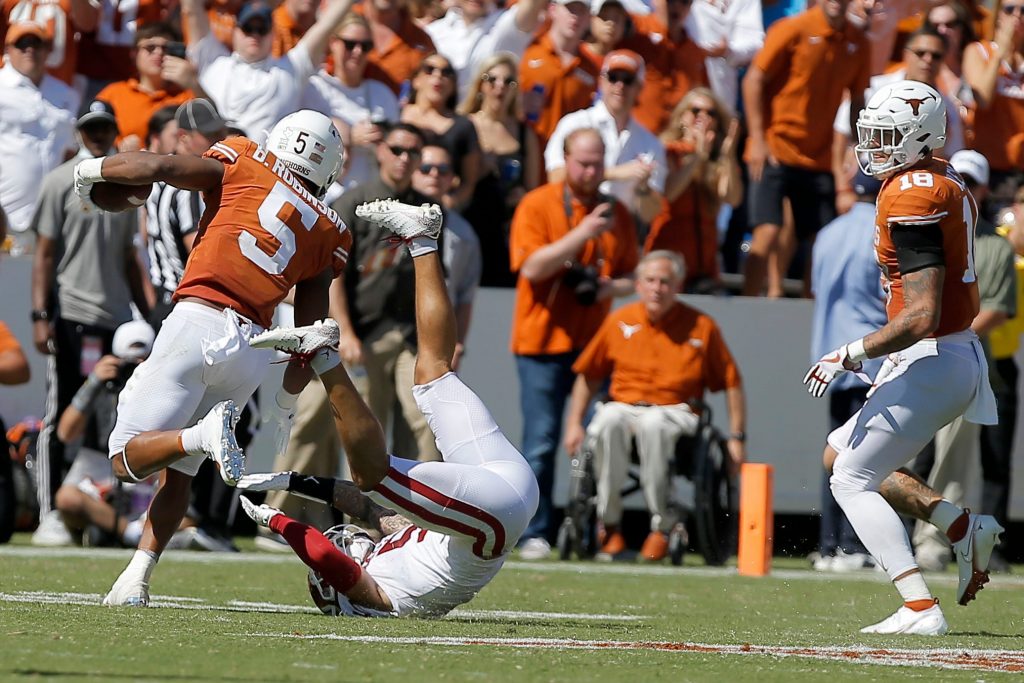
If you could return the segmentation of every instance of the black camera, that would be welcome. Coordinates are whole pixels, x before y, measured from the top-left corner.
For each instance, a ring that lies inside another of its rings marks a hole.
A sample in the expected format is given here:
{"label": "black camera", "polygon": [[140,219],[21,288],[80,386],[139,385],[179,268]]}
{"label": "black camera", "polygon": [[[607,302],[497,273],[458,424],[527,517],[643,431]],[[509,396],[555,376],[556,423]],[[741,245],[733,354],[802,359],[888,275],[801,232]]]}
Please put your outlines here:
{"label": "black camera", "polygon": [[582,264],[574,262],[563,276],[563,283],[573,291],[578,303],[584,306],[590,306],[596,303],[599,286],[599,272],[596,266]]}
{"label": "black camera", "polygon": [[185,43],[173,41],[168,43],[167,44],[165,50],[167,55],[183,59],[186,58],[186,48]]}

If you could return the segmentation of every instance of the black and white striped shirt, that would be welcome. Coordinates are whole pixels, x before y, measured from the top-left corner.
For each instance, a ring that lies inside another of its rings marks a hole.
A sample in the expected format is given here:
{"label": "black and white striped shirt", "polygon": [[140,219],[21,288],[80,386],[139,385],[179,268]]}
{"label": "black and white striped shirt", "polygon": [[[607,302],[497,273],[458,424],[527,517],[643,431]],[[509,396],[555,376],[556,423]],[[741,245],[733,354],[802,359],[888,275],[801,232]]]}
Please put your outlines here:
{"label": "black and white striped shirt", "polygon": [[151,281],[161,295],[173,293],[182,277],[188,254],[183,237],[198,229],[204,206],[199,192],[179,189],[162,182],[156,182],[146,203],[147,219],[148,249]]}

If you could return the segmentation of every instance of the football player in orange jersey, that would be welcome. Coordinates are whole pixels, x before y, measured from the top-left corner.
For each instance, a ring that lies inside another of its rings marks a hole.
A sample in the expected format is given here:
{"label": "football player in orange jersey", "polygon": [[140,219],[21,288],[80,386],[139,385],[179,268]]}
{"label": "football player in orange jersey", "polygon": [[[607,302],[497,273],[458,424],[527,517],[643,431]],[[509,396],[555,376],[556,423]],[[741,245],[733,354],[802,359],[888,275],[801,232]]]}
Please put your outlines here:
{"label": "football player in orange jersey", "polygon": [[949,629],[943,614],[920,574],[899,512],[932,523],[947,535],[955,552],[959,570],[958,603],[965,606],[988,581],[988,562],[1002,529],[992,516],[972,514],[950,503],[902,467],[930,441],[937,430],[959,416],[982,425],[995,423],[995,404],[981,345],[970,325],[980,309],[973,254],[977,206],[963,180],[947,161],[932,156],[945,142],[945,110],[940,93],[918,81],[901,81],[880,89],[859,114],[857,151],[863,171],[884,180],[877,202],[875,249],[887,302],[888,323],[875,332],[847,344],[820,359],[803,378],[811,394],[820,398],[837,373],[860,370],[861,360],[887,356],[862,409],[829,435],[823,461],[831,471],[830,488],[869,552],[890,577],[905,602],[891,617],[863,629],[863,633],[941,635]]}
{"label": "football player in orange jersey", "polygon": [[[240,409],[262,381],[272,353],[250,348],[248,340],[269,326],[274,309],[295,286],[295,323],[307,324],[326,315],[330,282],[343,270],[352,238],[337,213],[322,201],[343,163],[340,134],[328,117],[305,109],[283,118],[271,131],[265,148],[241,136],[216,143],[201,157],[134,152],[86,160],[75,168],[76,191],[87,204],[93,183],[108,181],[138,186],[161,180],[178,188],[204,191],[206,207],[197,238],[174,298],[175,306],[161,328],[150,358],[140,366],[120,397],[117,422],[108,444],[115,475],[130,482],[164,470],[161,486],[150,507],[145,530],[137,552],[104,600],[104,604],[146,606],[151,570],[187,509],[191,481],[205,456],[215,460],[226,482],[233,483],[244,473],[244,457],[231,431]],[[310,372],[292,363],[272,409],[290,412]]]}

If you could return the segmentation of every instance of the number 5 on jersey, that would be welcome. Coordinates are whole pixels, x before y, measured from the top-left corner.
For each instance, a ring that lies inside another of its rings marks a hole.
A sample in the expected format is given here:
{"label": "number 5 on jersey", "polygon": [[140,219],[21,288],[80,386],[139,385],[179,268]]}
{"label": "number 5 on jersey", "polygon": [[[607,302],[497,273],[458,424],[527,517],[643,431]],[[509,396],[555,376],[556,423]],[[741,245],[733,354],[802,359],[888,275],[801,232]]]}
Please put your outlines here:
{"label": "number 5 on jersey", "polygon": [[314,227],[319,216],[315,209],[303,202],[289,187],[278,181],[258,208],[259,228],[266,232],[278,242],[279,246],[275,252],[269,254],[259,247],[256,236],[244,231],[237,236],[242,255],[271,275],[282,275],[296,251],[295,233],[301,228],[308,232]]}

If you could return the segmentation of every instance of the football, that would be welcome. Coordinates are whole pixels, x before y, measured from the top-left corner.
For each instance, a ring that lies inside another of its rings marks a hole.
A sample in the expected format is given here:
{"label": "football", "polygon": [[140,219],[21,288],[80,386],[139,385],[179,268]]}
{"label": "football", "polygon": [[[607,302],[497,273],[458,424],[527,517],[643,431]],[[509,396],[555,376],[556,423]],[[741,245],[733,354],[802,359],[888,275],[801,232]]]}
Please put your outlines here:
{"label": "football", "polygon": [[129,185],[112,182],[100,182],[93,185],[90,193],[90,197],[93,203],[102,210],[110,212],[118,212],[139,207],[145,203],[152,189],[152,183],[141,185]]}

